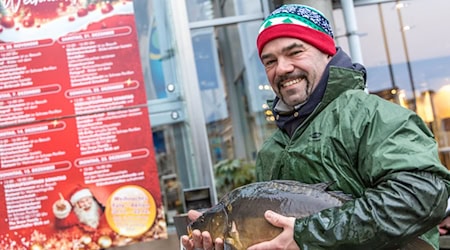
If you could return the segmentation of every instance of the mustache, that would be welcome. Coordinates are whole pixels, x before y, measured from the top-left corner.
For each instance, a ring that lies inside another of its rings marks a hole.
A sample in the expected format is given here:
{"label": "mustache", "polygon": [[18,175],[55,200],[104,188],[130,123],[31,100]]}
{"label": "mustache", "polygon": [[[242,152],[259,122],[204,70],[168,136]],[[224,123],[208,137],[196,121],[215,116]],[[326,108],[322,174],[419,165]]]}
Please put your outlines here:
{"label": "mustache", "polygon": [[275,82],[277,86],[281,86],[282,83],[288,80],[298,79],[299,78],[306,79],[307,75],[305,72],[293,72],[295,73],[290,73],[279,76],[276,77]]}

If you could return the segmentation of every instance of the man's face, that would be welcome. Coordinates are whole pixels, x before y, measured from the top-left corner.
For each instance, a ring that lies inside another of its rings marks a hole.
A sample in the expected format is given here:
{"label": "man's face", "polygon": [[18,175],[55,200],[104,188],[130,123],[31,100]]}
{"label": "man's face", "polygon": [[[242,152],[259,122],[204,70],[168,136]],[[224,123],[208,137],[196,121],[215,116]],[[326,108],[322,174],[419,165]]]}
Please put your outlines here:
{"label": "man's face", "polygon": [[93,198],[94,197],[86,197],[81,199],[75,204],[74,208],[74,212],[78,218],[81,223],[86,225],[94,229],[98,227],[99,225],[101,213],[100,206]]}
{"label": "man's face", "polygon": [[327,64],[331,60],[331,56],[327,55],[311,45],[298,39],[285,37],[272,40],[265,45],[261,53],[261,60],[265,68],[268,79],[277,96],[285,103],[290,106],[294,106],[306,102],[309,97],[318,84],[325,69]]}
{"label": "man's face", "polygon": [[93,201],[93,198],[91,197],[86,197],[82,198],[76,203],[77,207],[83,210],[89,210],[92,205]]}

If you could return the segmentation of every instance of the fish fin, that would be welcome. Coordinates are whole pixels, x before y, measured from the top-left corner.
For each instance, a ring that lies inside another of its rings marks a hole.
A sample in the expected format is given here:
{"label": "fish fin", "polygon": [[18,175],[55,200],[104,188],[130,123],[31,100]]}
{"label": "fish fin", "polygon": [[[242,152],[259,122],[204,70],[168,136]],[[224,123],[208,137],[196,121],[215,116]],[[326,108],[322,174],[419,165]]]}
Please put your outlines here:
{"label": "fish fin", "polygon": [[352,195],[350,194],[345,193],[341,191],[331,191],[327,192],[338,198],[344,201],[349,201],[354,199]]}
{"label": "fish fin", "polygon": [[230,238],[226,239],[229,241],[230,241],[230,245],[232,245],[237,249],[243,249],[243,246],[239,236],[239,232],[237,229],[235,222],[233,220],[232,224],[230,232],[229,231]]}
{"label": "fish fin", "polygon": [[353,200],[353,196],[349,194],[347,194],[342,191],[327,191],[328,188],[336,182],[337,181],[330,181],[332,182],[328,182],[313,184],[314,187],[322,191],[326,191],[336,197],[344,201],[348,201]]}
{"label": "fish fin", "polygon": [[280,184],[284,184],[296,186],[301,185],[305,187],[308,187],[316,189],[316,190],[325,191],[329,188],[328,187],[335,183],[337,181],[326,182],[311,184],[309,184],[301,182],[294,180],[272,180],[268,182],[270,182]]}
{"label": "fish fin", "polygon": [[333,182],[325,182],[321,183],[313,184],[311,186],[317,189],[322,191],[326,191],[331,185],[335,183],[335,181],[331,181]]}

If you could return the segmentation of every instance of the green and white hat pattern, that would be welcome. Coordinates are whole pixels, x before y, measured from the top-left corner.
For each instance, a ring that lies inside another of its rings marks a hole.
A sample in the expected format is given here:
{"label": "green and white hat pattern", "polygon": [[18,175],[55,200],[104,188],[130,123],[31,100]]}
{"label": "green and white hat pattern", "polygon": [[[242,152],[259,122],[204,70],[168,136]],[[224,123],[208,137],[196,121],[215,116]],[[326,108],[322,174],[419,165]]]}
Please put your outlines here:
{"label": "green and white hat pattern", "polygon": [[297,38],[306,42],[314,46],[323,52],[330,55],[334,55],[336,51],[334,40],[333,32],[328,21],[321,12],[308,6],[296,4],[287,4],[289,5],[284,5],[272,12],[264,21],[260,28],[257,40],[257,45],[260,55],[265,44],[274,39],[281,37],[288,37]]}

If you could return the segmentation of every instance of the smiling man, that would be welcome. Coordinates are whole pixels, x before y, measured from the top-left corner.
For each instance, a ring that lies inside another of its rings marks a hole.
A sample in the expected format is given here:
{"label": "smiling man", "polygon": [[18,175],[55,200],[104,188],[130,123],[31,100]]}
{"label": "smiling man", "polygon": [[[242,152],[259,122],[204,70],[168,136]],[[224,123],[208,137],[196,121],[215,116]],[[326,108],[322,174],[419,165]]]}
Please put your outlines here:
{"label": "smiling man", "polygon": [[[334,43],[332,30],[327,19],[318,11],[308,6],[292,4],[283,6],[274,11],[262,24],[257,41],[258,51],[269,81],[276,95],[272,108],[279,129],[264,142],[257,156],[256,169],[258,181],[276,180],[295,180],[305,183],[333,183],[330,188],[353,196],[353,200],[347,202],[341,207],[329,208],[303,218],[286,217],[271,211],[265,213],[266,219],[275,226],[283,229],[282,233],[271,241],[258,243],[249,250],[298,249],[438,249],[438,225],[445,213],[450,187],[450,172],[440,163],[435,137],[416,113],[364,91],[366,83],[366,69],[361,65],[352,63],[351,58]],[[182,244],[187,249],[223,249],[223,239],[211,239],[209,232],[194,231],[192,237],[182,236]],[[190,210],[189,217],[194,220],[200,213]]]}

